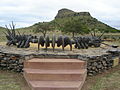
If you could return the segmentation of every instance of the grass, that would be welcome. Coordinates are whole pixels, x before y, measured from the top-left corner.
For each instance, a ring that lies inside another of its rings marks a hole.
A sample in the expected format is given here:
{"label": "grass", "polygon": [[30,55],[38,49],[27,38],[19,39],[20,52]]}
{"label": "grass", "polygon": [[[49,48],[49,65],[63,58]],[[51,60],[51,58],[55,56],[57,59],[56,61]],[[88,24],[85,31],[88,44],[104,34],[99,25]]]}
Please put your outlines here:
{"label": "grass", "polygon": [[4,71],[0,70],[0,90],[29,90],[29,88],[26,83],[22,75],[23,74],[17,73],[16,73],[8,71]]}
{"label": "grass", "polygon": [[120,71],[117,72],[109,74],[111,75],[106,75],[105,77],[99,78],[96,80],[96,84],[90,88],[92,89],[90,90],[104,90],[110,88],[108,89],[116,90],[120,90],[120,86],[119,88],[120,84],[120,80],[119,75],[120,75]]}
{"label": "grass", "polygon": [[87,77],[87,79],[84,85],[82,90],[120,90],[120,64],[118,67],[117,65],[114,69],[113,67],[112,69],[105,72],[101,74],[95,76],[89,77]]}

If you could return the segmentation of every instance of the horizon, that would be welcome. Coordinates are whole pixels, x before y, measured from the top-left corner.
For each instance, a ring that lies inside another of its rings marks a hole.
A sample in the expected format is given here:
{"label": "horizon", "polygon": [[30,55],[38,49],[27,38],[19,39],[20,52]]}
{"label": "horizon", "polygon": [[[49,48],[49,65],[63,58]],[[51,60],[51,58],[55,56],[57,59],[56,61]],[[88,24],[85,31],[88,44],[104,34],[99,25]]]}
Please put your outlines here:
{"label": "horizon", "polygon": [[4,27],[6,25],[10,24],[12,20],[16,25],[16,28],[19,28],[28,27],[36,23],[46,21],[52,21],[57,14],[58,10],[63,9],[61,8],[66,8],[72,10],[76,12],[88,12],[92,15],[91,16],[108,25],[114,28],[119,29],[120,29],[120,24],[119,26],[120,20],[120,15],[119,17],[120,12],[119,10],[120,8],[119,3],[120,5],[120,1],[116,0],[110,0],[112,1],[106,0],[97,0],[91,1],[87,0],[81,1],[83,0],[74,0],[74,2],[71,0],[65,0],[67,1],[61,0],[45,0],[43,1],[39,0],[33,1],[35,0],[16,0],[18,1],[10,0],[1,0],[0,7],[1,5],[0,12],[0,26]]}

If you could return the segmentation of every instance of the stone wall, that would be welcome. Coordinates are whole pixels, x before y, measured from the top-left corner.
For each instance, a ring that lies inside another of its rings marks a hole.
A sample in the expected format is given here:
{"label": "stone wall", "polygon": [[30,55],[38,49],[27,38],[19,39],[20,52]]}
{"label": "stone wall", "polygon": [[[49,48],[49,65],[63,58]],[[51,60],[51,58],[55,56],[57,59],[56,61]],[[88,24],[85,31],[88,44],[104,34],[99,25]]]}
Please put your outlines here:
{"label": "stone wall", "polygon": [[67,54],[44,54],[46,53],[42,54],[30,54],[26,55],[20,54],[16,54],[8,53],[0,52],[0,69],[11,70],[17,72],[22,72],[23,70],[23,64],[25,60],[28,60],[34,57],[41,58],[74,58],[86,61],[87,63],[88,76],[89,75],[96,75],[96,74],[104,72],[104,71],[109,69],[113,67],[114,62],[115,58],[120,58],[120,51],[116,50],[114,51],[109,51],[108,53],[100,55],[89,56],[87,55],[73,54],[75,55]]}
{"label": "stone wall", "polygon": [[25,56],[20,54],[16,54],[6,53],[0,52],[0,69],[5,70],[9,70],[17,72],[22,72],[23,70],[23,66],[24,60],[26,60],[32,58],[31,55],[27,56],[25,54]]}
{"label": "stone wall", "polygon": [[[95,75],[99,73],[101,73],[107,70],[108,70],[113,67],[120,63],[120,51],[115,51],[117,50],[113,51],[108,51],[108,53],[98,56],[79,56],[78,58],[81,60],[83,60],[87,62],[87,71],[88,75]],[[116,60],[118,61],[115,61]]]}

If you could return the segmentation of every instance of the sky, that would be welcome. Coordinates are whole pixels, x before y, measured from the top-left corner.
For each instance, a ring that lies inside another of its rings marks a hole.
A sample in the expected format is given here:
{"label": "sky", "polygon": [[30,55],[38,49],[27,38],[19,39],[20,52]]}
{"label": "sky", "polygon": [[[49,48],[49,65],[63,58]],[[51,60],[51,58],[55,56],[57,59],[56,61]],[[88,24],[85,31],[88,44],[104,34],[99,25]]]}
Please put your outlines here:
{"label": "sky", "polygon": [[0,26],[4,26],[10,24],[13,20],[16,25],[17,28],[24,27],[26,27],[34,24],[38,22],[49,21],[53,20],[56,15],[58,11],[59,10],[63,8],[67,8],[77,12],[90,12],[90,13],[93,17],[98,19],[98,20],[103,22],[115,28],[120,29],[120,0],[0,0]]}

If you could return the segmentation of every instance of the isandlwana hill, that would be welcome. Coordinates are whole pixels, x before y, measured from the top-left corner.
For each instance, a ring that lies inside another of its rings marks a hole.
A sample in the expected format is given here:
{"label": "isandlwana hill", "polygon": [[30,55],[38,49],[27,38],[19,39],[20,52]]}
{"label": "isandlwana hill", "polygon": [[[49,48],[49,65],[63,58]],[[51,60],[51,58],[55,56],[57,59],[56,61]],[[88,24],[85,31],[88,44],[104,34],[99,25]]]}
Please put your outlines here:
{"label": "isandlwana hill", "polygon": [[[113,33],[120,32],[120,31],[115,28],[112,27],[102,22],[91,16],[92,15],[88,12],[77,12],[64,8],[62,9],[60,9],[54,19],[55,20],[53,20],[48,23],[54,24],[54,22],[55,22],[60,25],[64,25],[66,22],[67,21],[71,18],[72,18],[71,21],[73,20],[73,23],[75,19],[76,20],[82,23],[82,25],[85,25],[88,29],[89,30],[95,30],[95,29],[99,31],[103,31],[109,33],[107,32]],[[42,23],[43,22],[39,22],[30,27],[32,28],[37,26],[38,25]]]}
{"label": "isandlwana hill", "polygon": [[[107,32],[108,34],[108,32],[113,33],[120,32],[120,31],[115,28],[112,27],[102,22],[91,16],[92,15],[88,12],[77,12],[64,8],[62,9],[60,9],[54,19],[55,20],[53,20],[47,23],[54,24],[52,25],[56,27],[54,22],[55,22],[60,25],[64,25],[66,22],[67,21],[70,19],[71,19],[71,22],[75,22],[73,21],[76,20],[80,22],[81,22],[81,24],[86,26],[88,30],[96,30],[94,29],[101,31]],[[40,24],[44,22],[37,22],[39,23],[35,23],[34,25],[27,27],[23,28],[19,28],[19,30],[26,31],[30,30],[31,31],[32,31]]]}
{"label": "isandlwana hill", "polygon": [[60,10],[59,10],[55,18],[56,19],[61,18],[70,17],[83,16],[91,16],[89,12],[75,12],[71,10],[65,8]]}

